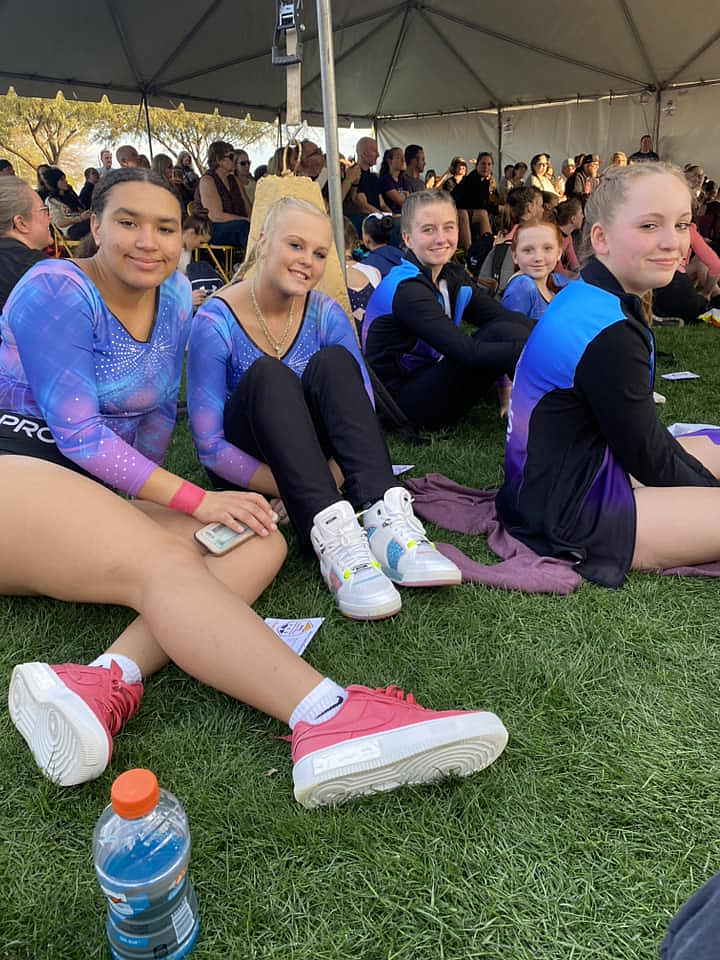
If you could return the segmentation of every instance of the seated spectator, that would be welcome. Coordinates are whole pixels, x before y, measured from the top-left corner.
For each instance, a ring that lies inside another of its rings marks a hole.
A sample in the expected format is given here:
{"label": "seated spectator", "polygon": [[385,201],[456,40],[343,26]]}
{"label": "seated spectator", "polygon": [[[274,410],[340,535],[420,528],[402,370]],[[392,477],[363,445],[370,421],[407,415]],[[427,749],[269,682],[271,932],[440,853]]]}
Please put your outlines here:
{"label": "seated spectator", "polygon": [[135,148],[130,145],[123,145],[116,150],[116,158],[120,167],[127,168],[131,168],[139,166],[139,162],[140,156]]}
{"label": "seated spectator", "polygon": [[465,176],[455,189],[452,195],[458,210],[467,210],[473,236],[492,233],[490,217],[498,212],[499,199],[493,174],[493,159],[490,153],[482,151],[477,156],[475,169]]}
{"label": "seated spectator", "polygon": [[102,176],[113,168],[113,159],[111,149],[104,148],[100,153],[100,167],[96,169],[100,177]]}
{"label": "seated spectator", "polygon": [[381,195],[379,177],[372,169],[378,158],[378,150],[376,140],[370,137],[363,137],[358,140],[356,145],[357,161],[361,171],[356,190],[353,195],[353,221],[374,212],[389,212],[389,209]]}
{"label": "seated spectator", "polygon": [[652,139],[649,135],[645,135],[641,138],[639,150],[632,154],[628,159],[630,164],[641,162],[650,161],[656,162],[660,160],[659,155],[653,151]]}
{"label": "seated spectator", "polygon": [[[519,224],[525,221],[541,219],[543,215],[542,193],[536,187],[522,186],[510,191],[502,212],[499,232],[492,247],[475,271],[481,279],[494,279],[497,284],[497,295],[499,299],[514,272],[514,266],[510,252],[510,246],[515,232]],[[469,265],[474,269],[474,264]]]}
{"label": "seated spectator", "polygon": [[[408,419],[416,425],[433,429],[460,421],[496,381],[505,374],[511,375],[533,323],[526,317],[506,310],[471,281],[462,267],[451,262],[458,244],[458,216],[450,193],[435,190],[411,195],[403,204],[402,233],[406,258],[383,279],[368,303],[363,331],[363,347],[368,363]],[[479,328],[471,337],[459,328],[463,320]]]}
{"label": "seated spectator", "polygon": [[513,173],[512,182],[514,187],[524,186],[528,168],[527,164],[521,161],[513,165]]}
{"label": "seated spectator", "polygon": [[12,164],[9,160],[2,158],[0,161],[0,176],[14,176],[15,174],[14,168]]}
{"label": "seated spectator", "polygon": [[530,167],[530,173],[526,181],[527,185],[534,186],[542,192],[555,194],[555,189],[551,179],[547,176],[548,162],[547,154],[534,155],[531,160]]}
{"label": "seated spectator", "polygon": [[359,336],[361,335],[366,306],[372,293],[382,278],[380,271],[375,267],[355,258],[355,254],[359,244],[359,238],[357,232],[349,219],[345,217],[344,224],[345,262],[345,277],[351,311]]}
{"label": "seated spectator", "polygon": [[39,197],[45,202],[49,194],[49,190],[44,178],[47,172],[53,168],[47,164],[40,164],[36,169],[36,187],[35,189]]}
{"label": "seated spectator", "polygon": [[44,177],[49,193],[46,202],[49,211],[52,224],[69,240],[78,240],[88,234],[90,229],[90,211],[83,208],[78,196],[68,183],[63,171],[57,168],[52,168],[45,173]]}
{"label": "seated spectator", "polygon": [[498,195],[501,203],[504,203],[508,193],[515,185],[513,180],[514,170],[514,164],[506,164],[503,170],[503,176],[498,184]]}
{"label": "seated spectator", "polygon": [[173,178],[181,196],[181,202],[184,208],[194,201],[199,180],[199,176],[193,167],[193,162],[191,154],[186,151],[180,151],[177,156],[177,161],[173,171]]}
{"label": "seated spectator", "polygon": [[520,223],[515,231],[511,244],[511,254],[518,271],[509,281],[502,296],[502,304],[507,308],[524,314],[534,321],[539,320],[556,293],[567,284],[568,278],[555,270],[561,253],[561,234],[556,224],[545,220]]}
{"label": "seated spectator", "polygon": [[193,253],[204,244],[210,243],[210,224],[206,219],[193,215],[183,217],[182,226],[182,249],[178,265],[178,269],[186,274],[190,281],[193,293],[192,298],[193,309],[197,309],[207,297],[223,286],[224,282],[211,263],[204,260],[193,260]]}
{"label": "seated spectator", "polygon": [[399,249],[392,244],[395,228],[393,218],[390,214],[374,213],[364,218],[362,225],[362,242],[369,252],[363,262],[379,270],[382,277],[386,276],[392,268],[402,262],[403,257]]}
{"label": "seated spectator", "polygon": [[439,179],[435,170],[433,169],[428,169],[425,174],[424,182],[425,184],[425,189],[432,189],[436,187],[439,183]]}
{"label": "seated spectator", "polygon": [[213,244],[233,246],[244,249],[246,245],[249,231],[250,203],[244,190],[234,176],[235,159],[232,145],[223,141],[215,141],[208,147],[208,170],[199,180],[199,194],[202,205],[207,211],[211,227],[211,240]]}
{"label": "seated spectator", "polygon": [[[287,197],[271,206],[251,258],[258,265],[250,280],[239,280],[205,303],[195,318],[188,352],[188,407],[192,434],[200,459],[215,483],[250,489],[281,500],[302,546],[314,548],[324,578],[341,612],[354,619],[379,619],[398,613],[402,603],[393,582],[419,586],[459,583],[460,571],[434,551],[412,511],[409,495],[396,484],[387,448],[372,405],[372,390],[355,335],[345,314],[336,303],[313,289],[321,278],[332,239],[330,219],[310,203]],[[338,485],[342,483],[347,499],[340,497]],[[362,527],[356,516],[364,510]]]}
{"label": "seated spectator", "polygon": [[379,189],[385,203],[391,212],[395,215],[399,215],[405,198],[412,192],[410,184],[405,174],[405,163],[403,150],[398,146],[385,151],[379,172]]}
{"label": "seated spectator", "polygon": [[250,167],[250,159],[248,153],[242,149],[237,149],[234,151],[235,159],[235,177],[244,190],[247,197],[250,203],[251,211],[254,201],[256,184],[256,180],[252,178]]}
{"label": "seated spectator", "polygon": [[410,185],[410,192],[418,192],[426,189],[424,178],[422,176],[425,166],[425,156],[423,148],[416,144],[411,144],[406,147],[404,152],[405,166],[405,176]]}
{"label": "seated spectator", "polygon": [[100,179],[100,175],[95,167],[87,167],[84,172],[85,181],[79,195],[79,199],[81,204],[84,209],[89,210],[91,205],[92,197],[95,186]]}
{"label": "seated spectator", "polygon": [[437,186],[452,193],[465,176],[467,172],[467,165],[465,159],[459,156],[455,156],[451,161],[447,171]]}
{"label": "seated spectator", "polygon": [[597,182],[599,166],[599,156],[595,154],[586,154],[581,157],[581,161],[573,173],[567,180],[565,184],[565,198],[576,197],[584,204]]}
{"label": "seated spectator", "polygon": [[577,198],[570,198],[559,204],[554,211],[554,217],[562,235],[562,248],[561,257],[557,269],[566,276],[573,279],[579,275],[580,266],[574,246],[573,234],[578,232],[582,227],[584,220],[583,206]]}
{"label": "seated spectator", "polygon": [[561,174],[556,188],[559,195],[562,197],[566,196],[565,188],[567,179],[575,172],[575,165],[574,158],[568,156],[564,161],[561,167]]}
{"label": "seated spectator", "polygon": [[267,176],[269,172],[267,164],[262,164],[257,166],[253,172],[253,177],[256,185],[263,177]]}
{"label": "seated spectator", "polygon": [[543,192],[542,194],[544,218],[552,220],[554,211],[559,203],[559,198],[555,192]]}
{"label": "seated spectator", "polygon": [[683,167],[685,177],[691,192],[693,203],[693,215],[696,215],[705,180],[705,175],[703,167],[697,164],[689,163]]}
{"label": "seated spectator", "polygon": [[624,166],[628,165],[628,161],[626,156],[624,152],[620,151],[615,151],[611,157],[610,163],[610,167],[620,166]]}
{"label": "seated spectator", "polygon": [[12,289],[29,268],[46,256],[44,250],[52,241],[49,230],[49,211],[34,191],[23,181],[15,177],[3,177],[0,181],[0,309],[1,311]]}
{"label": "seated spectator", "polygon": [[[318,144],[308,140],[303,140],[300,144],[300,148],[299,159],[294,168],[294,175],[308,177],[316,182],[326,166],[326,158],[324,153]],[[325,179],[321,186],[324,186]]]}
{"label": "seated spectator", "polygon": [[289,173],[293,173],[298,162],[299,151],[297,145],[291,145],[289,144],[283,147],[278,147],[268,163],[267,172],[270,175],[281,176]]}
{"label": "seated spectator", "polygon": [[680,172],[666,165],[643,163],[607,171],[585,207],[592,253],[580,276],[554,299],[532,333],[516,368],[505,455],[505,479],[496,499],[497,514],[506,530],[540,555],[568,558],[584,578],[608,587],[621,587],[629,570],[653,570],[720,560],[720,526],[707,520],[720,509],[720,448],[706,437],[673,438],[657,415],[653,396],[654,344],[648,329],[649,290],[667,285],[688,251],[691,200]]}
{"label": "seated spectator", "polygon": [[137,162],[136,166],[142,169],[151,170],[151,163],[148,157],[144,154],[137,154]]}

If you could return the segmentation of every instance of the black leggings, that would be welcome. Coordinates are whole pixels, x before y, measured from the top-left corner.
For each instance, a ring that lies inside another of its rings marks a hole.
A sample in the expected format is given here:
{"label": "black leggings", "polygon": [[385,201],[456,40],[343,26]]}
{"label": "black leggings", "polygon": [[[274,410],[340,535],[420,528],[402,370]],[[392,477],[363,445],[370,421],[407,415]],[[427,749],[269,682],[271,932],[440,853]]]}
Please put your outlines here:
{"label": "black leggings", "polygon": [[226,403],[224,414],[224,435],[226,440],[269,466],[301,544],[307,547],[314,516],[341,498],[327,462],[330,457],[335,458],[345,478],[344,495],[355,509],[381,498],[388,489],[397,485],[383,434],[367,393],[357,361],[344,347],[333,345],[320,350],[312,356],[300,378],[283,362],[267,357],[259,358],[250,367]]}
{"label": "black leggings", "polygon": [[534,325],[529,317],[524,324],[521,318],[492,320],[486,323],[472,335],[472,339],[492,346],[492,366],[478,368],[444,357],[434,364],[416,373],[407,381],[390,389],[392,397],[411,422],[418,426],[430,429],[455,423],[462,419],[503,373],[512,376],[521,350]]}

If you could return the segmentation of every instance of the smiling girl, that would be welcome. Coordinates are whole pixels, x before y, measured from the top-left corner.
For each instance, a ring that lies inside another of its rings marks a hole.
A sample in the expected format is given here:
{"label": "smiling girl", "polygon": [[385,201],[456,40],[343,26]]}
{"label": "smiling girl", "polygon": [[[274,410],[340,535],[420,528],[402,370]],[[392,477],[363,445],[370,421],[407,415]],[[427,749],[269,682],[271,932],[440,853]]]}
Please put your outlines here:
{"label": "smiling girl", "polygon": [[584,578],[618,588],[630,568],[648,570],[720,559],[720,528],[709,520],[720,508],[720,447],[706,437],[674,439],[657,418],[653,399],[654,343],[648,324],[649,291],[668,284],[687,253],[690,241],[691,195],[679,170],[656,162],[608,169],[586,206],[586,226],[593,253],[580,274],[549,306],[532,334],[516,369],[505,454],[505,480],[497,498],[497,512],[506,529],[541,555],[571,557]]}
{"label": "smiling girl", "polygon": [[217,485],[247,488],[282,500],[302,546],[312,546],[320,562],[322,574],[342,613],[354,619],[379,619],[397,613],[402,603],[393,583],[409,586],[434,586],[461,582],[459,569],[434,549],[412,511],[409,494],[395,481],[387,447],[376,416],[368,374],[347,316],[335,302],[314,289],[323,273],[332,240],[329,217],[310,203],[287,197],[273,205],[264,222],[253,258],[257,268],[250,278],[224,288],[198,311],[190,340],[188,370],[188,406],[192,433],[201,461]]}
{"label": "smiling girl", "polygon": [[509,281],[502,298],[502,303],[509,309],[519,311],[534,320],[539,319],[556,293],[567,284],[568,278],[555,271],[562,251],[561,234],[556,224],[545,221],[530,221],[519,224],[511,243],[511,254],[519,272]]}
{"label": "smiling girl", "polygon": [[[503,373],[511,374],[532,326],[528,318],[505,309],[471,281],[462,267],[451,262],[458,240],[458,214],[451,193],[433,190],[412,194],[403,204],[402,221],[403,240],[407,249],[404,260],[384,277],[368,303],[363,330],[363,343],[366,359],[407,417],[418,425],[432,428],[460,421]],[[461,320],[478,327],[470,337],[460,329]]]}

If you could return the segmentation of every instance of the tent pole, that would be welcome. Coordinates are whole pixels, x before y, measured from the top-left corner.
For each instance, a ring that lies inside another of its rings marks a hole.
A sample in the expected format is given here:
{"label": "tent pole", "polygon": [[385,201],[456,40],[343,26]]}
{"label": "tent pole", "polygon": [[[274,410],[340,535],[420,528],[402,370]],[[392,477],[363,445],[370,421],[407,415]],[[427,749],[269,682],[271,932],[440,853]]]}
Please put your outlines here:
{"label": "tent pole", "polygon": [[661,118],[661,104],[662,92],[659,88],[656,92],[656,106],[653,136],[654,136],[653,143],[654,144],[653,148],[657,154],[659,151],[660,132]]}
{"label": "tent pole", "polygon": [[150,160],[152,163],[153,157],[153,149],[151,127],[149,114],[149,110],[147,92],[143,90],[142,99],[142,104],[144,111],[145,118]]}
{"label": "tent pole", "polygon": [[497,108],[497,125],[498,147],[498,157],[497,178],[499,179],[501,175],[501,171],[503,170],[503,124],[502,111],[500,105]]}
{"label": "tent pole", "polygon": [[318,42],[320,59],[324,125],[326,145],[326,158],[328,173],[328,186],[330,205],[330,213],[333,225],[334,237],[339,259],[344,272],[345,255],[344,250],[344,224],[339,173],[340,169],[334,63],[334,54],[330,0],[317,0]]}

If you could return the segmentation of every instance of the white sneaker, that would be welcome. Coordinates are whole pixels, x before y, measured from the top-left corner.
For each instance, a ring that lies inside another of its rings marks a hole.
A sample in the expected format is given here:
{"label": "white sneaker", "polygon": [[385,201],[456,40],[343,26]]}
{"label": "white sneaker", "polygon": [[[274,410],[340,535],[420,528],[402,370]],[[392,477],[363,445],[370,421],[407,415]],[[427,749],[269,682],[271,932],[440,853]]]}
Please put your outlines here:
{"label": "white sneaker", "polygon": [[353,619],[366,620],[382,619],[396,614],[401,608],[401,596],[380,569],[380,565],[370,551],[366,534],[360,525],[350,504],[346,501],[339,501],[323,510],[315,516],[310,536],[313,547],[319,560],[322,576],[335,597],[338,607],[343,614]]}
{"label": "white sneaker", "polygon": [[453,585],[461,583],[461,572],[455,564],[436,550],[435,546],[427,537],[424,527],[412,511],[412,499],[408,491],[400,486],[388,490],[382,499],[364,512],[363,521],[372,553],[379,560],[382,570],[389,579],[405,586],[432,586]]}

